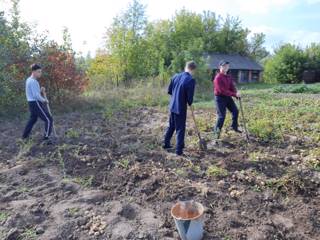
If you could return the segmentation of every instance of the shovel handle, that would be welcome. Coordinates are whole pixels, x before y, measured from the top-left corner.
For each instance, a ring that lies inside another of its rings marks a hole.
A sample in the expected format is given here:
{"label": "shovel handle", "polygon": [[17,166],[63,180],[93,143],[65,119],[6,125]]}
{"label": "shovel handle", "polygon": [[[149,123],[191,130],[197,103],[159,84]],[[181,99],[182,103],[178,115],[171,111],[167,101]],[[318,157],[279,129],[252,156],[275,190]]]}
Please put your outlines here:
{"label": "shovel handle", "polygon": [[192,115],[192,116],[194,123],[196,132],[200,139],[201,139],[200,132],[198,127],[196,121],[194,113],[194,109],[192,105],[190,107]]}
{"label": "shovel handle", "polygon": [[247,142],[249,142],[249,137],[246,125],[246,120],[244,114],[242,103],[241,98],[238,98],[239,103],[240,107],[240,109],[242,117],[244,128],[246,136]]}
{"label": "shovel handle", "polygon": [[[46,106],[47,104],[47,109],[50,115],[52,116],[52,114],[49,103],[47,97],[44,98],[47,100]],[[52,127],[53,129],[52,128],[55,137],[57,138],[58,137],[55,127],[54,122]]]}

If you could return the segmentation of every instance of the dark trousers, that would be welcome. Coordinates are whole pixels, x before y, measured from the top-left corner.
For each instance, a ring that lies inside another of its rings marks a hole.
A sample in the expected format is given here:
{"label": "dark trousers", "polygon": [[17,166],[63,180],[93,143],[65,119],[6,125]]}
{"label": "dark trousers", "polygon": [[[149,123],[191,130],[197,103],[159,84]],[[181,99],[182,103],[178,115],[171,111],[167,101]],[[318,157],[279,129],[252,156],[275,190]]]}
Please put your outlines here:
{"label": "dark trousers", "polygon": [[231,127],[234,129],[238,129],[238,118],[239,112],[237,107],[232,97],[226,96],[215,96],[216,107],[218,116],[216,126],[215,125],[215,130],[221,130],[224,124],[225,119],[226,115],[226,109],[228,109],[232,114],[232,123]]}
{"label": "dark trousers", "polygon": [[170,112],[169,122],[169,126],[166,131],[165,136],[164,143],[167,148],[168,146],[169,148],[171,139],[175,131],[176,131],[176,152],[177,154],[181,154],[183,153],[183,149],[185,146],[185,141],[184,143],[185,136],[186,122],[186,118],[187,114],[186,113],[178,114]]}
{"label": "dark trousers", "polygon": [[35,123],[36,123],[38,118],[39,118],[45,122],[45,132],[44,137],[47,138],[49,137],[52,131],[53,123],[53,119],[51,115],[49,113],[46,106],[41,102],[37,101],[30,101],[32,102],[28,102],[29,106],[30,113],[30,117],[23,134],[23,138],[28,138]]}

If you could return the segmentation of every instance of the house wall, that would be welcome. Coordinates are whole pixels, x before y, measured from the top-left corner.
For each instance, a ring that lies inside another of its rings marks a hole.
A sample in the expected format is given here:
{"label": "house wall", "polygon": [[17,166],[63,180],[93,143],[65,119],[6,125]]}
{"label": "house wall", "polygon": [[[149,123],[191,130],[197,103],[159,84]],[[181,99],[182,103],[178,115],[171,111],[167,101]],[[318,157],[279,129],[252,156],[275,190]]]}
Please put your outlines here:
{"label": "house wall", "polygon": [[[233,69],[229,71],[232,77],[232,79],[238,83],[244,83],[259,82],[261,79],[261,71],[249,70],[241,70]],[[217,69],[213,69],[215,70],[212,70],[213,74],[213,78],[215,76],[218,70]]]}

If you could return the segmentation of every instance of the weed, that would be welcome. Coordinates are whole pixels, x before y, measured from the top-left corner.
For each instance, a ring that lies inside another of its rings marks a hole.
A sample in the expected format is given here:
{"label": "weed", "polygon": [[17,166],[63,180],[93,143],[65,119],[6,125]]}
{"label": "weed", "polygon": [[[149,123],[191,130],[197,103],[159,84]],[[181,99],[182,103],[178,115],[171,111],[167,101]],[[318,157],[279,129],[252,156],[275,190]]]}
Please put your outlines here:
{"label": "weed", "polygon": [[252,188],[253,191],[257,192],[261,192],[262,190],[260,186],[256,185],[255,184]]}
{"label": "weed", "polygon": [[249,153],[249,157],[250,161],[255,162],[257,162],[263,158],[265,156],[259,151],[255,152],[253,152]]}
{"label": "weed", "polygon": [[27,228],[29,229],[25,229],[23,233],[20,236],[19,240],[34,240],[38,237],[37,236],[36,232],[34,228]]}
{"label": "weed", "polygon": [[19,151],[17,157],[18,159],[25,155],[29,152],[32,147],[34,143],[35,142],[31,139],[27,139],[29,140],[24,141],[26,140],[20,140],[16,143],[19,145]]}
{"label": "weed", "polygon": [[22,193],[26,193],[30,192],[30,189],[26,187],[19,187],[17,190],[17,192]]}
{"label": "weed", "polygon": [[206,174],[207,172],[207,176],[214,177],[226,177],[228,175],[228,171],[226,169],[218,167],[213,165],[208,168]]}
{"label": "weed", "polygon": [[249,131],[252,135],[253,134],[260,139],[264,141],[272,141],[272,140],[276,141],[280,140],[282,135],[279,128],[277,128],[273,121],[270,119],[261,118],[259,119],[255,119],[255,121],[250,121],[249,126]]}
{"label": "weed", "polygon": [[128,169],[129,167],[130,162],[129,159],[125,158],[122,159],[121,158],[118,162],[118,165],[125,169]]}
{"label": "weed", "polygon": [[320,171],[320,149],[318,148],[319,149],[314,149],[310,151],[310,153],[309,157],[307,161],[307,165],[312,169],[318,171]]}
{"label": "weed", "polygon": [[292,194],[297,193],[306,189],[305,183],[302,176],[296,171],[290,171],[285,175],[280,178],[276,179],[267,180],[266,185],[276,191],[285,194]]}
{"label": "weed", "polygon": [[0,222],[6,221],[9,216],[9,214],[5,212],[0,212]]}
{"label": "weed", "polygon": [[310,168],[316,171],[320,171],[320,159],[318,158],[319,159],[315,158],[310,158],[307,163]]}
{"label": "weed", "polygon": [[75,216],[80,210],[79,208],[73,207],[75,208],[70,208],[69,207],[68,212],[71,216]]}
{"label": "weed", "polygon": [[79,138],[80,134],[79,131],[78,131],[74,129],[70,129],[66,132],[66,136],[69,138]]}
{"label": "weed", "polygon": [[176,172],[177,175],[181,177],[186,177],[187,175],[186,171],[183,169],[177,169]]}
{"label": "weed", "polygon": [[90,175],[91,176],[81,177],[77,177],[72,179],[72,181],[82,186],[87,188],[92,186],[93,182],[94,176]]}

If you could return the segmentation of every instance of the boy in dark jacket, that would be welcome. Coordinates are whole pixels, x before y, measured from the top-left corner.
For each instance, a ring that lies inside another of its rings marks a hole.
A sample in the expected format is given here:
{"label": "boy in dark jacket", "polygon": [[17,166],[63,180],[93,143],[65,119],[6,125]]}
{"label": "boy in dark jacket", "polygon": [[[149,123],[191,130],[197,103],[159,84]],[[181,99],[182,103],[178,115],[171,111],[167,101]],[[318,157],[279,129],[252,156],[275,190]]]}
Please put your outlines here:
{"label": "boy in dark jacket", "polygon": [[170,141],[173,135],[174,131],[176,131],[176,154],[180,156],[183,154],[183,150],[185,146],[184,140],[185,136],[186,123],[187,111],[187,105],[191,106],[193,102],[194,91],[195,87],[195,81],[192,77],[197,67],[195,62],[191,61],[186,63],[185,71],[179,74],[175,75],[172,79],[168,88],[168,92],[171,96],[170,104],[169,107],[170,111],[169,126],[167,129],[164,139],[164,149],[170,149],[171,147]]}
{"label": "boy in dark jacket", "polygon": [[221,130],[224,124],[225,119],[226,115],[226,108],[232,113],[232,123],[231,127],[235,132],[242,133],[238,128],[238,118],[239,112],[237,107],[232,97],[239,98],[241,97],[240,93],[236,89],[233,81],[230,75],[226,74],[229,70],[230,66],[228,61],[222,60],[219,64],[220,72],[215,76],[214,81],[214,92],[217,111],[218,117],[217,122],[215,128],[215,133],[217,138],[221,137],[220,136]]}

